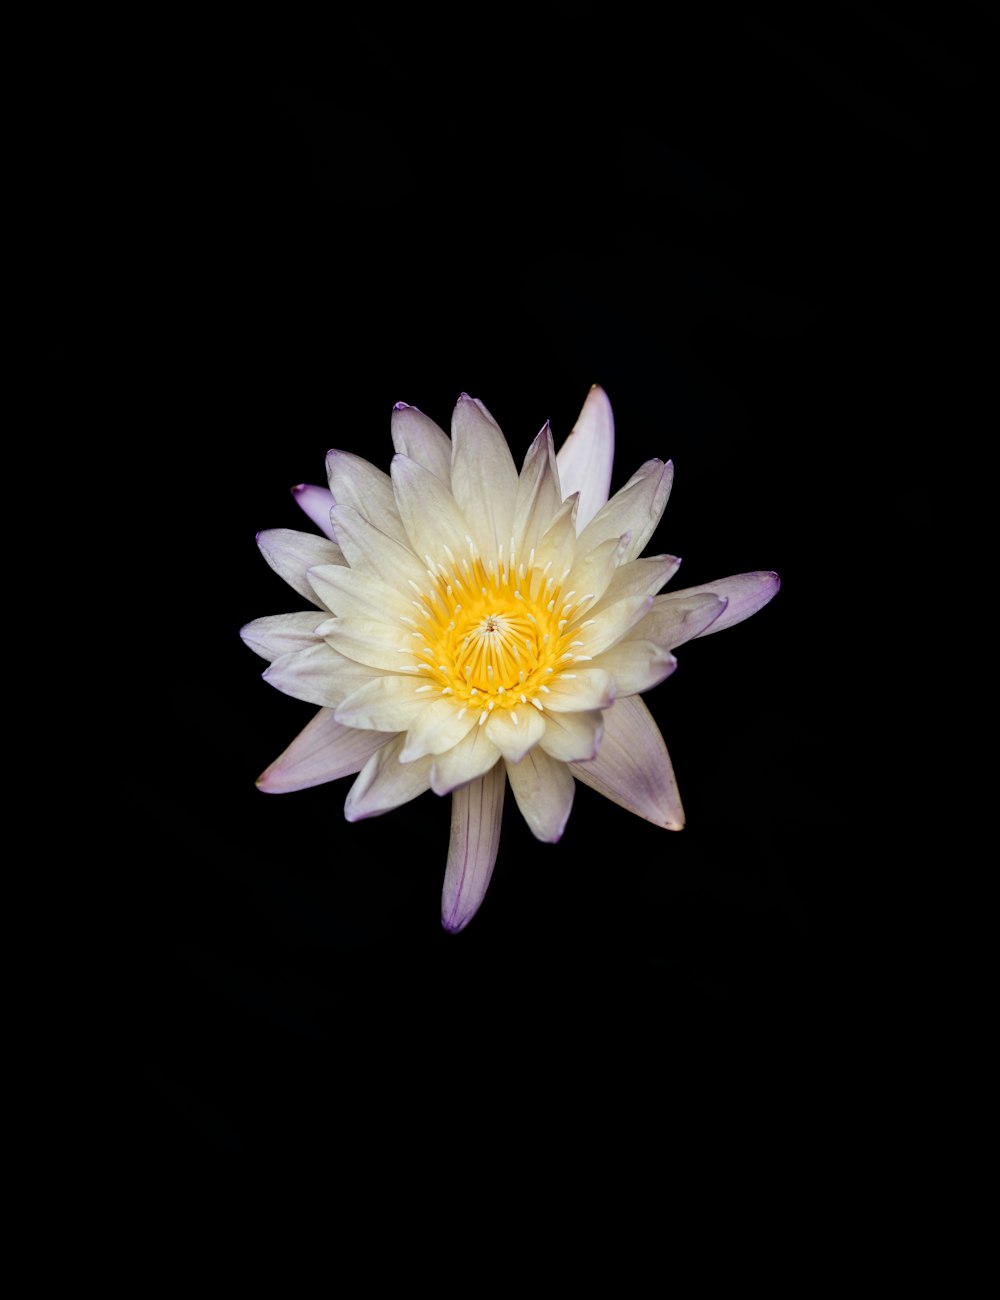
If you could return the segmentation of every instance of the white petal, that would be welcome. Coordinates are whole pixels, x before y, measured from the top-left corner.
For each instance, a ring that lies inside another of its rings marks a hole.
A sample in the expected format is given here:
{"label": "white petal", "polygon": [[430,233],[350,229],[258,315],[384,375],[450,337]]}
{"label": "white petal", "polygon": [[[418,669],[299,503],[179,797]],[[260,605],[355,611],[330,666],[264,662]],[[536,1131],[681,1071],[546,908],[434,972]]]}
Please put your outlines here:
{"label": "white petal", "polygon": [[425,759],[410,763],[400,763],[400,752],[404,737],[399,736],[385,744],[371,755],[349,791],[344,808],[345,818],[350,822],[379,815],[412,800],[429,789],[430,759]]}
{"label": "white petal", "polygon": [[320,625],[320,633],[334,649],[351,660],[390,673],[397,674],[424,661],[417,658],[417,652],[424,643],[414,637],[404,625],[349,618],[333,618]]}
{"label": "white petal", "polygon": [[320,529],[329,540],[337,542],[330,516],[330,510],[333,504],[333,497],[327,488],[309,484],[299,484],[292,488],[292,493],[297,504]]}
{"label": "white petal", "polygon": [[576,518],[578,506],[578,497],[573,495],[562,504],[535,548],[535,565],[543,570],[547,564],[551,564],[552,570],[558,577],[571,570],[576,556]]}
{"label": "white petal", "polygon": [[755,571],[725,578],[701,586],[672,593],[673,598],[709,593],[728,600],[728,604],[719,618],[696,635],[707,635],[735,625],[759,611],[776,595],[780,587],[780,579],[777,573],[766,571]]}
{"label": "white petal", "polygon": [[653,595],[675,572],[679,562],[675,557],[664,556],[639,559],[620,566],[616,571],[603,597],[592,607],[584,611],[587,620],[593,620],[591,626],[580,630],[580,637],[584,642],[584,652],[595,657],[625,637],[652,606]]}
{"label": "white petal", "polygon": [[240,629],[240,637],[255,653],[270,661],[293,651],[303,649],[317,641],[316,628],[324,622],[327,616],[325,611],[305,611],[264,617],[253,620]]}
{"label": "white petal", "polygon": [[306,576],[307,569],[319,565],[341,565],[347,562],[344,554],[339,545],[316,535],[283,528],[262,531],[256,536],[257,543],[268,564],[297,592],[316,606],[323,608]]}
{"label": "white petal", "polygon": [[357,730],[337,724],[331,709],[320,710],[292,742],[257,780],[257,787],[267,793],[286,793],[311,787],[359,772],[374,752],[390,739],[389,733]]}
{"label": "white petal", "polygon": [[512,710],[498,709],[491,713],[485,725],[489,738],[508,762],[517,763],[541,740],[546,728],[545,719],[531,704],[518,707]]}
{"label": "white petal", "polygon": [[604,713],[598,709],[588,712],[545,713],[546,730],[539,744],[541,748],[553,758],[563,762],[579,761],[592,759],[598,752],[602,738]]}
{"label": "white petal", "polygon": [[668,499],[673,477],[673,463],[652,459],[644,464],[632,477],[604,506],[580,534],[578,550],[582,553],[610,537],[618,537],[628,531],[631,540],[626,558],[631,559],[639,556],[658,525]]}
{"label": "white petal", "polygon": [[400,762],[408,763],[427,755],[438,754],[458,744],[477,723],[477,713],[472,710],[463,711],[454,699],[439,696],[435,699],[425,695],[426,706],[410,725],[400,755]]}
{"label": "white petal", "polygon": [[327,453],[326,466],[333,502],[352,507],[371,524],[404,545],[406,540],[398,513],[390,479],[387,474],[363,458],[348,452],[332,449]]}
{"label": "white petal", "polygon": [[403,588],[409,580],[419,584],[426,583],[425,565],[412,552],[409,547],[402,544],[371,523],[351,507],[335,504],[332,510],[333,523],[346,559],[351,567],[365,573],[372,573],[391,586]]}
{"label": "white petal", "polygon": [[578,555],[564,584],[565,590],[579,592],[578,599],[590,598],[595,603],[604,595],[615,576],[617,569],[622,566],[631,539],[627,533],[618,539],[609,538],[582,555]]}
{"label": "white petal", "polygon": [[608,708],[615,700],[615,683],[610,674],[599,668],[570,667],[562,672],[554,673],[548,682],[548,690],[539,697],[546,711],[552,710],[560,713],[585,711]]}
{"label": "white petal", "polygon": [[[278,690],[293,697],[328,708],[335,708],[361,685],[380,675],[377,670],[358,664],[336,652],[323,640],[301,650],[291,652],[277,658],[263,674],[264,679]],[[384,730],[395,730],[389,726]]]}
{"label": "white petal", "polygon": [[475,725],[459,744],[447,751],[434,757],[431,774],[431,788],[439,795],[446,794],[489,771],[500,758],[500,752],[487,735],[485,726]]}
{"label": "white petal", "polygon": [[541,841],[555,843],[561,838],[571,810],[575,791],[575,780],[566,764],[553,759],[543,749],[535,748],[518,763],[508,762],[506,766],[507,776],[519,808],[533,834]]}
{"label": "white petal", "polygon": [[497,857],[501,830],[505,783],[504,766],[498,763],[489,773],[453,793],[450,841],[442,894],[442,925],[448,932],[457,933],[467,925],[479,908],[486,893]]}
{"label": "white petal", "polygon": [[580,504],[577,522],[580,529],[584,528],[608,500],[614,455],[614,423],[611,405],[603,389],[594,384],[587,396],[573,429],[560,449],[557,458],[560,479],[564,496],[579,492]]}
{"label": "white petal", "polygon": [[488,558],[496,556],[499,546],[509,547],[512,534],[518,475],[507,442],[492,416],[480,402],[463,394],[456,405],[452,419],[452,491],[468,523],[482,555]]}
{"label": "white petal", "polygon": [[416,692],[417,683],[410,677],[384,675],[359,684],[357,688],[343,698],[336,712],[337,720],[345,725],[394,732],[406,731],[414,720],[427,706],[427,696]]}
{"label": "white petal", "polygon": [[450,486],[452,446],[448,435],[432,420],[416,408],[403,403],[397,403],[391,416],[391,429],[393,444],[396,451],[410,458],[437,476],[446,486]]}
{"label": "white petal", "polygon": [[444,546],[449,547],[456,559],[468,555],[470,527],[450,490],[437,476],[406,456],[398,454],[392,458],[391,479],[400,516],[413,552],[426,564],[426,556],[436,563],[447,561]]}
{"label": "white petal", "polygon": [[608,798],[648,821],[667,829],[678,830],[684,826],[684,816],[671,763],[661,735],[651,714],[637,695],[620,698],[603,716],[605,727],[599,753],[590,761],[570,764],[570,769],[575,777]]}
{"label": "white petal", "polygon": [[654,597],[650,610],[629,631],[628,640],[636,639],[653,641],[666,650],[671,650],[691,639],[703,634],[725,609],[727,601],[710,593],[688,594],[677,592]]}
{"label": "white petal", "polygon": [[526,559],[552,521],[562,502],[559,474],[550,430],[547,423],[528,448],[518,481],[513,530],[519,549],[518,559]]}
{"label": "white petal", "polygon": [[408,588],[405,596],[393,587],[371,574],[360,573],[346,566],[324,565],[308,570],[307,577],[317,595],[335,615],[386,621],[399,619],[402,614],[412,618],[414,611],[411,604],[412,591]]}
{"label": "white petal", "polygon": [[609,649],[594,660],[593,667],[604,669],[613,677],[617,696],[640,694],[660,683],[676,669],[677,663],[672,654],[651,641],[629,639]]}

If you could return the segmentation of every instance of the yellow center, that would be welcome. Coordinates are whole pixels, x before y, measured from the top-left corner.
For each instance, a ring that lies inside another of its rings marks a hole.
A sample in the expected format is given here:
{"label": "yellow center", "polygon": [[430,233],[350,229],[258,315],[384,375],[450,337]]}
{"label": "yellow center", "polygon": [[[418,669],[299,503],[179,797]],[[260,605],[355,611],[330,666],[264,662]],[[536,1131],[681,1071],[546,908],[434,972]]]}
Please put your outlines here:
{"label": "yellow center", "polygon": [[577,660],[590,658],[576,652],[584,643],[576,638],[582,602],[575,601],[575,592],[561,592],[567,573],[553,575],[550,564],[538,568],[532,551],[529,564],[504,563],[502,553],[496,562],[487,562],[477,556],[456,561],[448,551],[448,563],[427,568],[431,584],[425,589],[414,587],[419,618],[408,619],[417,642],[417,673],[425,682],[424,688],[454,697],[459,704],[491,711],[496,708],[514,709],[521,703],[541,707],[551,678]]}

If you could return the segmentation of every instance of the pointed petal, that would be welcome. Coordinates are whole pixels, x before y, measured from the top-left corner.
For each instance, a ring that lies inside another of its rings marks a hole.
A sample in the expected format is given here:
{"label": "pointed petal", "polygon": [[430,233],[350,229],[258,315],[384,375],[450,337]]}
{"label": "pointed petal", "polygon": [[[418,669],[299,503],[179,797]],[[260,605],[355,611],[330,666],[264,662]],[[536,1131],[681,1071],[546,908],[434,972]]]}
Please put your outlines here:
{"label": "pointed petal", "polygon": [[434,757],[431,774],[431,788],[440,795],[449,793],[458,787],[483,775],[495,765],[500,757],[499,751],[487,735],[485,726],[475,725],[462,741],[450,750]]}
{"label": "pointed petal", "polygon": [[510,710],[499,709],[490,714],[485,726],[489,738],[508,762],[517,763],[541,740],[546,728],[544,717],[529,703]]}
{"label": "pointed petal", "polygon": [[507,776],[519,808],[533,834],[541,841],[555,843],[561,838],[572,807],[575,790],[575,780],[566,764],[553,759],[542,749],[534,748],[518,764],[508,761],[506,765]]}
{"label": "pointed petal", "polygon": [[570,769],[576,778],[633,813],[665,829],[680,830],[684,824],[684,815],[670,759],[661,735],[651,714],[638,695],[620,698],[604,715],[605,728],[598,755],[590,761],[570,764]]}
{"label": "pointed petal", "polygon": [[[296,698],[328,708],[335,708],[361,685],[381,676],[377,670],[357,663],[339,654],[323,640],[313,645],[279,656],[262,675],[268,683],[284,693]],[[384,730],[395,730],[389,726]]]}
{"label": "pointed petal", "polygon": [[688,594],[677,592],[654,597],[650,610],[629,630],[627,638],[654,642],[666,650],[672,650],[689,640],[701,635],[719,618],[726,607],[728,601],[711,593]]}
{"label": "pointed petal", "polygon": [[676,669],[677,661],[671,653],[650,640],[636,640],[631,638],[604,652],[593,661],[592,667],[606,670],[612,677],[618,697],[643,693],[661,682]]}
{"label": "pointed petal", "polygon": [[371,574],[360,573],[346,566],[323,565],[307,570],[307,578],[313,589],[329,610],[338,616],[399,622],[401,616],[412,617],[414,612],[411,604],[412,592],[408,589],[409,595],[402,595],[400,591]]}
{"label": "pointed petal", "polygon": [[413,554],[409,547],[399,542],[371,523],[352,507],[335,503],[331,515],[343,552],[350,567],[377,576],[389,585],[404,589],[407,582],[412,581],[420,585],[426,583],[425,565]]}
{"label": "pointed petal", "polygon": [[651,607],[654,595],[669,579],[678,567],[679,561],[672,555],[642,558],[620,566],[615,572],[602,598],[590,608],[583,611],[586,616],[578,625],[579,638],[585,643],[582,652],[595,657],[625,637]]}
{"label": "pointed petal", "polygon": [[477,714],[471,710],[463,710],[454,698],[425,696],[426,706],[410,725],[400,755],[400,761],[405,764],[427,755],[438,754],[458,744],[477,723]]}
{"label": "pointed petal", "polygon": [[[470,527],[452,493],[438,477],[408,457],[398,454],[392,458],[391,479],[399,512],[411,549],[423,562],[422,569],[446,560],[445,546],[449,547],[456,558],[468,555]],[[421,576],[426,580],[426,571]]]}
{"label": "pointed petal", "polygon": [[498,762],[489,773],[455,791],[452,797],[451,835],[442,894],[442,925],[448,932],[457,933],[467,925],[479,908],[486,893],[497,857],[501,830],[505,783],[504,765]]}
{"label": "pointed petal", "polygon": [[562,502],[560,482],[551,432],[547,423],[531,444],[525,457],[519,478],[515,506],[513,532],[519,548],[517,559],[527,560],[528,555],[550,524]]}
{"label": "pointed petal", "polygon": [[410,677],[382,675],[360,683],[353,691],[342,698],[336,712],[337,720],[345,725],[392,732],[404,732],[427,705],[426,695],[416,693],[417,683]]}
{"label": "pointed petal", "polygon": [[429,789],[430,758],[410,763],[400,762],[400,751],[405,737],[399,735],[371,754],[348,793],[344,808],[345,819],[351,822],[378,815],[407,803]]}
{"label": "pointed petal", "polygon": [[578,551],[583,553],[610,537],[618,537],[627,532],[632,536],[625,559],[632,559],[639,556],[658,525],[668,499],[673,477],[673,463],[652,459],[644,464],[620,490],[616,493],[580,533]]}
{"label": "pointed petal", "polygon": [[450,438],[434,421],[416,408],[403,403],[396,403],[391,419],[391,433],[395,450],[421,465],[439,478],[446,486],[450,486],[452,447]]}
{"label": "pointed petal", "polygon": [[552,675],[547,686],[541,688],[542,693],[541,700],[546,711],[553,711],[561,713],[585,711],[609,708],[615,698],[615,683],[610,674],[602,669],[592,667],[582,668],[575,667]]}
{"label": "pointed petal", "polygon": [[603,719],[605,715],[600,709],[586,712],[545,713],[546,730],[539,744],[541,748],[553,758],[563,762],[591,760],[598,752],[603,734]]}
{"label": "pointed petal", "polygon": [[467,521],[481,553],[486,558],[496,558],[499,546],[509,547],[513,529],[514,508],[517,494],[518,476],[507,442],[492,416],[480,402],[463,394],[456,405],[452,419],[452,491]]}
{"label": "pointed petal", "polygon": [[695,588],[685,589],[668,595],[665,599],[691,596],[709,593],[728,600],[727,606],[718,618],[697,635],[707,635],[735,625],[759,611],[776,595],[780,587],[780,579],[777,573],[766,571],[755,571],[725,578]]}
{"label": "pointed petal", "polygon": [[535,547],[535,567],[542,570],[549,563],[557,577],[572,570],[576,554],[576,520],[579,498],[574,494],[563,503]]}
{"label": "pointed petal", "polygon": [[306,577],[306,571],[313,566],[346,564],[346,558],[339,545],[316,535],[283,528],[262,531],[256,536],[257,544],[271,568],[298,593],[318,607],[323,607]]}
{"label": "pointed petal", "polygon": [[368,761],[372,754],[390,739],[389,733],[356,730],[337,723],[331,709],[321,709],[310,722],[257,780],[257,787],[267,793],[285,793],[312,787],[358,772]]}
{"label": "pointed petal", "polygon": [[[319,634],[339,653],[356,662],[393,674],[399,674],[422,663],[417,654],[422,645],[404,625],[349,618],[334,618],[320,624]],[[421,683],[413,682],[414,688]]]}
{"label": "pointed petal", "polygon": [[557,461],[564,498],[577,491],[581,495],[577,523],[581,531],[608,501],[614,454],[614,421],[610,403],[603,389],[595,384],[588,394],[573,429],[558,452]]}
{"label": "pointed petal", "polygon": [[326,611],[306,611],[262,617],[254,620],[240,629],[240,636],[250,649],[269,662],[293,651],[303,649],[317,641],[316,628],[326,620]]}
{"label": "pointed petal", "polygon": [[399,542],[405,544],[406,539],[398,513],[389,476],[362,457],[332,448],[327,454],[326,466],[333,502],[351,507],[370,523]]}
{"label": "pointed petal", "polygon": [[330,510],[333,504],[333,498],[328,489],[316,485],[306,484],[298,484],[291,489],[296,502],[305,513],[322,531],[329,540],[336,542],[336,538],[330,518]]}

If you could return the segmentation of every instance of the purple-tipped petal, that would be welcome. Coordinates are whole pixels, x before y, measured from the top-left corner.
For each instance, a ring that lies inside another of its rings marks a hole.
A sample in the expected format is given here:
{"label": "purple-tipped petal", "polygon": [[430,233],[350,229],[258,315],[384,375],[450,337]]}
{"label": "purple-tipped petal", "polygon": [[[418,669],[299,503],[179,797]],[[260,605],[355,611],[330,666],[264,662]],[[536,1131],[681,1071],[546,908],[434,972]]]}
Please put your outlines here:
{"label": "purple-tipped petal", "polygon": [[661,735],[652,716],[639,696],[620,698],[603,716],[604,734],[598,755],[591,761],[570,763],[570,769],[576,778],[633,813],[663,828],[679,831],[684,825],[684,815],[670,759]]}
{"label": "purple-tipped petal", "polygon": [[326,465],[329,485],[333,500],[338,506],[350,506],[371,524],[397,541],[405,544],[406,539],[398,513],[389,475],[358,455],[332,448],[327,454]]}
{"label": "purple-tipped petal", "polygon": [[482,403],[463,394],[454,408],[452,420],[452,450],[451,487],[470,532],[483,556],[496,557],[499,546],[510,547],[518,485],[518,474],[508,445],[495,420]]}
{"label": "purple-tipped petal", "polygon": [[326,611],[307,611],[287,614],[261,617],[250,622],[240,629],[240,635],[245,644],[259,656],[271,662],[284,655],[307,648],[317,640],[316,630],[326,619]]}
{"label": "purple-tipped petal", "polygon": [[333,496],[327,488],[309,484],[298,484],[291,489],[295,501],[305,513],[322,531],[329,540],[336,542],[336,536],[330,518],[330,510],[333,504]]}
{"label": "purple-tipped petal", "polygon": [[418,409],[403,403],[397,403],[391,416],[391,434],[395,451],[415,461],[450,486],[452,447],[450,438],[435,422]]}
{"label": "purple-tipped petal", "polygon": [[257,787],[267,793],[286,793],[308,788],[359,772],[373,754],[390,739],[391,733],[355,730],[337,723],[331,709],[323,708],[257,780]]}
{"label": "purple-tipped petal", "polygon": [[346,563],[345,556],[339,545],[316,535],[283,528],[263,530],[257,534],[257,543],[264,557],[273,570],[289,585],[312,604],[324,609],[306,575],[308,569],[320,565],[342,565]]}
{"label": "purple-tipped petal", "polygon": [[729,601],[719,617],[695,635],[705,636],[735,625],[747,619],[766,605],[777,593],[780,587],[780,579],[777,573],[766,571],[757,571],[732,576],[696,587],[668,594],[654,599],[654,611],[659,600],[668,601],[697,595],[712,594]]}
{"label": "purple-tipped petal", "polygon": [[442,894],[442,925],[445,930],[455,934],[464,929],[480,907],[487,890],[497,857],[501,829],[505,783],[504,762],[498,762],[488,773],[454,791],[452,798],[451,835]]}
{"label": "purple-tipped petal", "polygon": [[576,527],[581,531],[607,502],[612,474],[614,450],[614,422],[610,401],[602,388],[594,384],[587,396],[574,427],[557,454],[559,477],[564,499],[577,491],[581,495]]}

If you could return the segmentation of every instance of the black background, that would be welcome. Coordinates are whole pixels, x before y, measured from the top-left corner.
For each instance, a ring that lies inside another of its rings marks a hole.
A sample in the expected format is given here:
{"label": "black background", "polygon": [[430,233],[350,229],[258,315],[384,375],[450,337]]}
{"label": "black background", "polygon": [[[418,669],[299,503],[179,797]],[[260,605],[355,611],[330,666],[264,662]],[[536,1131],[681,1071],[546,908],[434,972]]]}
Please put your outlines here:
{"label": "black background", "polygon": [[[899,737],[915,663],[888,635],[939,559],[931,533],[940,465],[957,433],[983,424],[976,407],[986,365],[987,233],[995,22],[975,3],[929,17],[863,4],[769,8],[710,4],[648,22],[560,5],[506,9],[489,28],[422,13],[191,40],[155,87],[141,183],[122,224],[140,232],[125,296],[128,364],[154,507],[155,697],[138,715],[139,757],[124,779],[136,829],[124,905],[135,950],[128,973],[142,1142],[193,1158],[336,1152],[376,1139],[461,1151],[513,1113],[563,1137],[585,1115],[590,1141],[670,1144],[691,1122],[691,1098],[752,1125],[750,1091],[807,1109],[821,1080],[852,1094],[863,1062],[892,1032],[900,975],[885,981],[887,923],[877,898],[902,877]],[[650,455],[675,461],[674,493],[649,548],[683,557],[675,588],[751,569],[777,569],[784,587],[749,623],[681,648],[677,673],[647,697],[672,754],[689,823],[679,835],[657,830],[581,787],[562,843],[536,844],[509,798],[497,867],[482,911],[457,938],[438,926],[450,803],[430,796],[370,822],[343,821],[346,781],[278,798],[259,794],[253,781],[314,712],[268,687],[237,630],[253,617],[304,607],[259,557],[253,537],[263,527],[310,527],[288,493],[295,482],[322,482],[326,449],[347,448],[388,469],[392,403],[414,403],[445,427],[460,391],[482,398],[520,458],[545,419],[565,438],[592,382],[606,387],[616,415],[615,489]]]}

